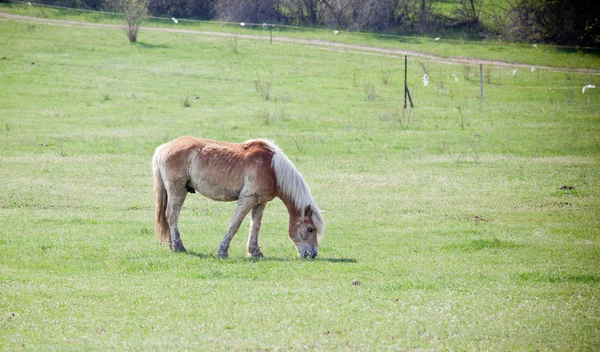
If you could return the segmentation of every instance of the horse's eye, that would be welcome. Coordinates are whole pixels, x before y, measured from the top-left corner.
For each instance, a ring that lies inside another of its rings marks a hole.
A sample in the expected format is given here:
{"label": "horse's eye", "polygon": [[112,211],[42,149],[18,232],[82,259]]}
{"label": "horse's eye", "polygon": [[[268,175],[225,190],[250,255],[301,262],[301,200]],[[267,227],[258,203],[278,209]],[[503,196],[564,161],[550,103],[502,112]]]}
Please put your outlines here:
{"label": "horse's eye", "polygon": [[313,232],[313,228],[308,228],[308,230],[307,228],[308,232],[312,233]]}

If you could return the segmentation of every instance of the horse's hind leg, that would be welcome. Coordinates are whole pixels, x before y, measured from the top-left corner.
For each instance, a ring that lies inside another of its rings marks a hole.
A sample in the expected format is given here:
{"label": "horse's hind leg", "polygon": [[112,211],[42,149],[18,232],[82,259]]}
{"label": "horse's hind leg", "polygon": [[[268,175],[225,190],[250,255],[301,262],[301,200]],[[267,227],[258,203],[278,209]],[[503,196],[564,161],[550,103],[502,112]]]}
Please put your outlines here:
{"label": "horse's hind leg", "polygon": [[262,218],[264,210],[266,206],[267,202],[263,202],[258,204],[252,208],[251,217],[250,228],[250,232],[248,240],[247,249],[248,255],[255,257],[263,257],[258,244],[258,235],[261,225]]}
{"label": "horse's hind leg", "polygon": [[184,252],[186,251],[181,240],[179,231],[178,230],[178,220],[182,206],[186,197],[187,192],[185,188],[181,190],[168,190],[168,199],[166,213],[167,221],[169,225],[170,231],[170,239],[169,244],[172,251],[177,252]]}

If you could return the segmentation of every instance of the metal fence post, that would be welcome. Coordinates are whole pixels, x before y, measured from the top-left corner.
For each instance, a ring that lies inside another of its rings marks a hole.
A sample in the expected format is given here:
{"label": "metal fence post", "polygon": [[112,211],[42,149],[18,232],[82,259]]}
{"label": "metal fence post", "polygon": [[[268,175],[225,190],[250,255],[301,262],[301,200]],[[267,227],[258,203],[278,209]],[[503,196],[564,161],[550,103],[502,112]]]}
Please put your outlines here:
{"label": "metal fence post", "polygon": [[482,68],[482,64],[480,64],[480,99],[482,102],[483,98],[483,79]]}

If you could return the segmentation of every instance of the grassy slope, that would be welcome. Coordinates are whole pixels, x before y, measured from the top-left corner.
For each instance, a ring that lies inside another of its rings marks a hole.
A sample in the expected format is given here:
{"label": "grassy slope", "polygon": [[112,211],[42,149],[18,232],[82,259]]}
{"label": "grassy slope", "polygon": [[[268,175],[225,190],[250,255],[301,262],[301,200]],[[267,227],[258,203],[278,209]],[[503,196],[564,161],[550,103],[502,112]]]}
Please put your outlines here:
{"label": "grassy slope", "polygon": [[[0,348],[5,350],[36,349],[313,349],[592,350],[600,348],[600,320],[599,151],[598,90],[581,93],[582,85],[598,82],[595,76],[520,70],[514,77],[508,69],[487,68],[484,103],[478,102],[479,82],[463,67],[411,61],[409,84],[416,106],[408,120],[396,107],[402,104],[401,60],[240,39],[235,54],[228,38],[141,32],[141,44],[130,45],[120,30],[88,29],[0,21],[0,138]],[[293,247],[285,234],[287,215],[279,200],[268,206],[260,239],[266,258],[256,262],[244,258],[245,229],[233,241],[229,261],[213,257],[234,206],[191,196],[186,203],[181,222],[183,240],[190,253],[176,256],[153,242],[150,159],[154,146],[182,134],[236,141],[262,136],[276,140],[305,176],[329,223],[318,261],[296,261]],[[272,77],[272,100],[262,100],[255,90],[255,80],[268,81]],[[425,68],[432,80],[426,88],[419,82]],[[389,84],[382,81],[391,72]]]}

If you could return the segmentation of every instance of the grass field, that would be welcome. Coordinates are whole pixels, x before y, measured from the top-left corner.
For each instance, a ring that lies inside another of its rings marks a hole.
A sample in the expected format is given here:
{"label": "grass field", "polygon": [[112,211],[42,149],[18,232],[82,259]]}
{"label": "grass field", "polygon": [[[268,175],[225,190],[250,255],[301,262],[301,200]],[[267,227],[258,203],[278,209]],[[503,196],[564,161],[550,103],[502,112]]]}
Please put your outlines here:
{"label": "grass field", "polygon": [[[0,20],[0,295],[0,350],[539,350],[590,351],[600,349],[600,90],[580,91],[586,84],[600,85],[598,74],[519,68],[484,66],[484,101],[479,100],[479,65],[451,65],[410,57],[408,83],[416,108],[403,111],[403,59],[303,45],[180,33],[141,32],[139,44],[129,44],[122,30]],[[317,260],[300,260],[287,235],[287,211],[278,199],[267,207],[260,238],[264,260],[248,259],[245,254],[247,220],[232,243],[227,261],[214,256],[235,207],[233,203],[217,203],[191,194],[185,204],[179,226],[188,254],[174,254],[154,241],[150,160],[155,146],[183,134],[230,141],[261,137],[275,140],[305,177],[328,222]],[[431,79],[426,87],[420,80],[426,71]]]}

